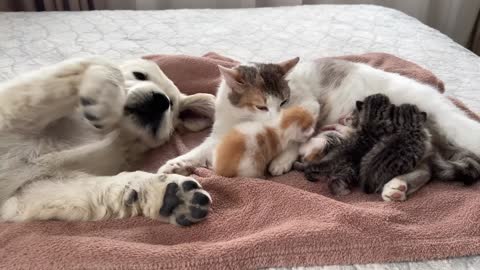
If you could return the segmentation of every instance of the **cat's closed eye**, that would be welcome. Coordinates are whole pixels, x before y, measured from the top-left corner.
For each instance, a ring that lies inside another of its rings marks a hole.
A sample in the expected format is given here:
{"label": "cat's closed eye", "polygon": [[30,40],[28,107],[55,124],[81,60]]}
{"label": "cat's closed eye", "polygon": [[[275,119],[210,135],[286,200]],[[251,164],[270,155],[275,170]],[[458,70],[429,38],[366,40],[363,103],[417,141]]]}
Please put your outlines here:
{"label": "cat's closed eye", "polygon": [[268,107],[264,106],[256,106],[255,105],[256,109],[263,111],[268,111]]}
{"label": "cat's closed eye", "polygon": [[286,99],[282,101],[280,105],[282,107],[290,101],[287,99]]}

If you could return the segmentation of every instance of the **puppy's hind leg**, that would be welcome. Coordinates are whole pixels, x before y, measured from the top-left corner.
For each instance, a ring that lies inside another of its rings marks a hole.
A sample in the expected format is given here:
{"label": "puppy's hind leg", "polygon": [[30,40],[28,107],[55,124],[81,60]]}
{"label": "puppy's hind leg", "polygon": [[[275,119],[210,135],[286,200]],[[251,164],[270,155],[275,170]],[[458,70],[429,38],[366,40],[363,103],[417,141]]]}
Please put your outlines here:
{"label": "puppy's hind leg", "polygon": [[69,181],[62,180],[58,181],[51,180],[34,182],[4,203],[0,211],[0,218],[6,221],[13,221],[48,220],[53,219],[75,221],[100,220],[112,218],[123,218],[141,215],[181,226],[187,226],[201,221],[207,217],[212,199],[197,181],[191,178],[173,174],[167,175],[138,172],[127,172],[109,177],[101,177],[81,175]]}
{"label": "puppy's hind leg", "polygon": [[[32,131],[41,130],[51,123],[72,113],[80,105],[93,105],[94,97],[98,97],[100,93],[116,92],[112,100],[124,99],[123,78],[121,72],[114,66],[99,58],[85,58],[68,60],[49,67],[45,67],[0,84],[0,130],[7,131]],[[92,110],[101,116],[107,109],[98,110]],[[97,114],[90,118],[87,114],[85,118],[98,119]],[[81,95],[86,95],[82,100]]]}

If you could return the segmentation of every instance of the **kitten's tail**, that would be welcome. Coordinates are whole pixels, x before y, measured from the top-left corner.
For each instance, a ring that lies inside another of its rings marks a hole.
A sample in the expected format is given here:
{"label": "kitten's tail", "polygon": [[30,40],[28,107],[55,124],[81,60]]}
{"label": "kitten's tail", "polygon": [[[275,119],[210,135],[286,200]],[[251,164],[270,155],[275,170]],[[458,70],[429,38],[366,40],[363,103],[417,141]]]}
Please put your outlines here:
{"label": "kitten's tail", "polygon": [[432,158],[431,162],[432,172],[432,180],[451,181],[458,181],[463,183],[468,186],[474,184],[480,180],[480,158],[473,153],[467,150],[461,150],[456,152],[450,157],[446,158],[439,153],[435,153]]}

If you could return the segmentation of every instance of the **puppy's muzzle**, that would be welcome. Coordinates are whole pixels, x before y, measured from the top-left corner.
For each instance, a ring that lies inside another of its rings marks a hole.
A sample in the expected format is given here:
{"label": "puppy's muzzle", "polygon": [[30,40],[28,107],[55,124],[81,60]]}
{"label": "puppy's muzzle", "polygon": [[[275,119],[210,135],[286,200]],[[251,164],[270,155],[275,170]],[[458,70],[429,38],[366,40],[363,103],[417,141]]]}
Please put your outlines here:
{"label": "puppy's muzzle", "polygon": [[160,126],[166,112],[170,109],[171,105],[170,101],[168,97],[162,93],[154,92],[152,91],[144,96],[135,103],[127,105],[124,109],[124,113],[133,117],[137,120],[139,124],[151,131],[154,136],[157,132]]}

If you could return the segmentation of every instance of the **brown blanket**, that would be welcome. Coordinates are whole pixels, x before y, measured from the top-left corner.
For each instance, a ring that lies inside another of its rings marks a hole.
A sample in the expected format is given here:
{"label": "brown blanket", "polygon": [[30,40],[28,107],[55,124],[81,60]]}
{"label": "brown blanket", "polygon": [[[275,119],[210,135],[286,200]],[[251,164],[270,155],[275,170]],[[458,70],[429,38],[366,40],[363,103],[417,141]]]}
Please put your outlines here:
{"label": "brown blanket", "polygon": [[[382,262],[409,260],[421,260],[480,254],[480,185],[467,188],[456,184],[432,183],[403,203],[383,203],[378,195],[366,195],[357,191],[347,197],[335,198],[330,195],[325,184],[307,182],[300,173],[294,172],[267,180],[238,178],[230,179],[216,176],[206,169],[196,169],[196,177],[213,196],[214,203],[210,216],[205,222],[184,229],[139,217],[130,219],[99,222],[37,222],[22,224],[0,224],[0,269],[50,269],[54,268],[75,269],[95,268],[110,269],[116,268],[129,269],[250,269],[273,266],[296,266]],[[206,92],[213,93],[219,81],[217,64],[232,66],[236,61],[214,54],[209,54],[203,57],[177,56],[151,56],[184,93]],[[386,54],[369,54],[358,56],[346,56],[347,60],[363,62],[431,84],[443,92],[443,83],[429,72],[414,64]],[[144,168],[154,171],[167,159],[184,152],[198,144],[207,132],[174,137],[171,143],[152,152]]]}

